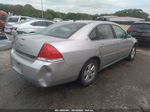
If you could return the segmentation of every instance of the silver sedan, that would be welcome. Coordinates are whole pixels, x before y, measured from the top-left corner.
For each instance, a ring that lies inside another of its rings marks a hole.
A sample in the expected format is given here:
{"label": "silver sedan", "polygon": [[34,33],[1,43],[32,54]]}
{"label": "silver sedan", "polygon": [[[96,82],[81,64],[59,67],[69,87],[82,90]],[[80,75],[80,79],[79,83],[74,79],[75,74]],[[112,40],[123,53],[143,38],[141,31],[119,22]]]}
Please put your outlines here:
{"label": "silver sedan", "polygon": [[77,80],[79,81],[81,85],[86,86],[90,85],[95,80],[97,75],[99,71],[125,58],[129,60],[133,60],[135,56],[136,52],[137,40],[126,33],[119,25],[114,23],[101,21],[97,22],[91,21],[85,22],[79,21],[81,22],[64,22],[52,25],[43,31],[36,34],[21,35],[15,40],[11,54],[11,58],[12,68],[20,74],[25,77],[32,82],[42,87],[48,87]]}

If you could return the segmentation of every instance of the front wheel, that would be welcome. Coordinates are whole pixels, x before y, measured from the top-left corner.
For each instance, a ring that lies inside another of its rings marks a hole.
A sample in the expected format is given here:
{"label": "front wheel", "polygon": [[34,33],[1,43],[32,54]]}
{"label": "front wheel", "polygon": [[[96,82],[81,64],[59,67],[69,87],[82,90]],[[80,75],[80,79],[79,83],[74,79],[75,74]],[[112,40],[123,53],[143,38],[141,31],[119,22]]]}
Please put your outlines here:
{"label": "front wheel", "polygon": [[96,61],[97,60],[90,60],[86,62],[82,68],[81,72],[80,73],[79,80],[80,84],[84,86],[88,86],[92,83],[93,83],[98,73],[98,65]]}
{"label": "front wheel", "polygon": [[134,45],[128,57],[126,58],[129,60],[133,60],[135,58],[136,52],[136,45]]}

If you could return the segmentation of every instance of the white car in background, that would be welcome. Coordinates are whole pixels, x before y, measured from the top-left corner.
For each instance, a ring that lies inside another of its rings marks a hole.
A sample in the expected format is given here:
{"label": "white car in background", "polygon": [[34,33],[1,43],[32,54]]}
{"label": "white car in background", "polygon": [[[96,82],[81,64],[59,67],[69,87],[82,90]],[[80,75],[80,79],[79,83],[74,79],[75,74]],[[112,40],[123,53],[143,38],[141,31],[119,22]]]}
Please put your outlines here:
{"label": "white car in background", "polygon": [[52,23],[53,25],[53,22],[48,20],[39,20],[33,19],[35,20],[31,20],[21,24],[17,27],[16,32],[18,34],[35,33],[51,25]]}
{"label": "white car in background", "polygon": [[26,16],[11,16],[9,17],[8,17],[4,30],[4,32],[11,35],[13,30],[15,30],[18,26],[19,25],[22,23],[24,23],[26,21],[33,19],[33,18]]}
{"label": "white car in background", "polygon": [[11,24],[11,25],[21,22],[33,19],[32,17],[24,16],[10,16],[9,18],[8,16],[7,23],[7,24]]}

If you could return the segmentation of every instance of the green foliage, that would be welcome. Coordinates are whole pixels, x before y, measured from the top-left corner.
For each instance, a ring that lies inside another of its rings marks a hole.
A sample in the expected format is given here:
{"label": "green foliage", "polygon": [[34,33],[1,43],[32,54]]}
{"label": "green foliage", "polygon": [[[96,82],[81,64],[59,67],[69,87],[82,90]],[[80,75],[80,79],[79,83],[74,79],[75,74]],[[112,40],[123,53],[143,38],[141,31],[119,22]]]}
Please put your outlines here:
{"label": "green foliage", "polygon": [[[70,13],[64,14],[66,13],[57,12],[53,10],[49,9],[48,8],[45,12],[44,10],[44,18],[46,18],[51,20],[55,18],[61,18],[67,20],[65,19],[80,20],[96,20],[97,17],[102,16],[107,16],[111,15],[120,16],[126,16],[142,18],[147,19],[145,20],[150,20],[150,19],[148,19],[148,17],[149,15],[142,10],[140,9],[128,9],[115,12],[117,13],[111,14],[103,14],[99,15],[99,14],[92,15],[84,13]],[[2,10],[6,12],[10,12],[16,15],[28,16],[33,17],[41,18],[42,14],[41,10],[35,9],[32,5],[28,4],[24,5],[25,6],[19,5],[8,5],[0,4],[0,10]]]}
{"label": "green foliage", "polygon": [[67,19],[78,20],[91,20],[92,18],[92,16],[88,14],[80,13],[68,13],[65,18]]}
{"label": "green foliage", "polygon": [[147,19],[149,15],[150,14],[146,13],[141,9],[125,9],[127,10],[116,11],[118,12],[114,13],[114,15],[119,16],[127,16],[134,17]]}
{"label": "green foliage", "polygon": [[[21,5],[8,5],[0,4],[0,10],[7,11],[5,12],[10,12],[16,15],[28,16],[32,17],[36,17],[41,18],[42,15],[41,12],[42,14],[41,10],[35,9],[32,5],[28,4],[23,6]],[[67,14],[58,12],[48,9],[45,11],[44,12],[44,18],[50,19],[51,20],[55,18],[69,19],[78,20],[83,19],[81,20],[86,20],[93,19],[92,15],[81,13],[69,13]]]}

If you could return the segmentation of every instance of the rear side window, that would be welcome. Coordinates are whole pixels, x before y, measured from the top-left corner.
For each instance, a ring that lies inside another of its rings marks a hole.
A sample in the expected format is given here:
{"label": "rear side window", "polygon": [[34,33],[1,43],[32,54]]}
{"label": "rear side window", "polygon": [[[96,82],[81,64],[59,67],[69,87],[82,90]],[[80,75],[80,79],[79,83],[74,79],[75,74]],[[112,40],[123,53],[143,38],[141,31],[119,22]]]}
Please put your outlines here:
{"label": "rear side window", "polygon": [[64,23],[57,23],[59,24],[54,24],[45,29],[43,29],[45,30],[41,32],[41,34],[55,37],[62,38],[68,38],[74,33],[87,24],[81,23],[68,23],[62,24]]}
{"label": "rear side window", "polygon": [[93,40],[98,40],[99,39],[96,34],[97,34],[97,28],[96,28],[91,32],[90,37],[90,39]]}
{"label": "rear side window", "polygon": [[150,24],[142,23],[136,23],[137,24],[133,24],[131,27],[131,29],[150,29]]}
{"label": "rear side window", "polygon": [[90,36],[91,40],[96,40],[109,39],[114,39],[114,35],[111,27],[109,26],[111,25],[100,25],[98,26],[91,32]]}
{"label": "rear side window", "polygon": [[97,33],[99,38],[102,39],[113,39],[114,37],[112,30],[110,26],[111,25],[99,25],[97,28],[98,33]]}

